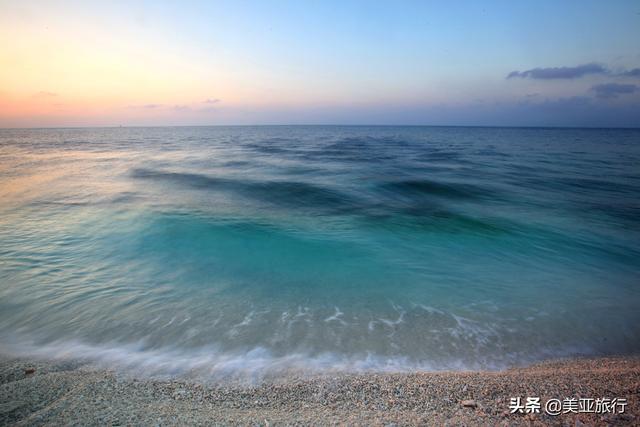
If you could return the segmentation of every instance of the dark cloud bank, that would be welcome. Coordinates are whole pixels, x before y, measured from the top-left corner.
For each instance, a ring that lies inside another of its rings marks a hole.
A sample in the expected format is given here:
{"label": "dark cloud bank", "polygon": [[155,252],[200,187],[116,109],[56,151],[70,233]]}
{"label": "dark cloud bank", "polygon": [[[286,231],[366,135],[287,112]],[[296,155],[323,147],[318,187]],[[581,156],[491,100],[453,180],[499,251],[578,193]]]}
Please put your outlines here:
{"label": "dark cloud bank", "polygon": [[604,84],[599,84],[592,87],[591,89],[595,94],[599,98],[605,99],[616,98],[621,95],[629,94],[634,93],[638,91],[638,86],[631,84],[606,83]]}
{"label": "dark cloud bank", "polygon": [[619,77],[640,77],[640,68],[635,68],[630,70],[626,70],[618,72],[614,72],[603,65],[596,63],[589,63],[571,67],[564,66],[560,67],[536,68],[523,71],[512,71],[506,77],[507,79],[520,78],[525,78],[545,80],[562,79],[575,79],[590,75],[601,75]]}
{"label": "dark cloud bank", "polygon": [[572,67],[536,68],[520,72],[521,71],[513,71],[507,75],[507,79],[516,78],[549,79],[573,79],[585,76],[591,74],[607,74],[608,70],[601,65],[594,63],[590,63]]}

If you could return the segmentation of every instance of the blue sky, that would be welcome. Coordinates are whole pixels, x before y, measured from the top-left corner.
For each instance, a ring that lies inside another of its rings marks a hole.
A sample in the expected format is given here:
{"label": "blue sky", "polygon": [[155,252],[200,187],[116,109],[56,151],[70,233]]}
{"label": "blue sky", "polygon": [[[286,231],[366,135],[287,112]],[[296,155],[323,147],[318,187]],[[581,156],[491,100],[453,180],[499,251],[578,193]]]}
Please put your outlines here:
{"label": "blue sky", "polygon": [[287,124],[291,123],[578,126],[639,126],[640,111],[640,57],[640,4],[636,1],[437,2],[417,1],[376,2],[354,1],[84,2],[60,1],[24,2],[0,0],[0,33],[6,42],[0,52],[0,126],[135,125],[172,124]]}

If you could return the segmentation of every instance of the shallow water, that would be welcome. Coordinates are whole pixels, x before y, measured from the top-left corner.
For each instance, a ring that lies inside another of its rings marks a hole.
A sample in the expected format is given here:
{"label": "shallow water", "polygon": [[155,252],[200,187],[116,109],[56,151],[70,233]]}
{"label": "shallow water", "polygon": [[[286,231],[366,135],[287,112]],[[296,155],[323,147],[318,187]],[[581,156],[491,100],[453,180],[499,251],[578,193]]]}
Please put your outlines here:
{"label": "shallow water", "polygon": [[285,369],[328,370],[494,369],[557,356],[639,353],[640,344],[640,130],[395,127],[282,127],[216,127],[0,130],[0,344],[4,352],[59,357],[75,356],[156,374],[181,374],[193,369],[206,376],[260,376]]}

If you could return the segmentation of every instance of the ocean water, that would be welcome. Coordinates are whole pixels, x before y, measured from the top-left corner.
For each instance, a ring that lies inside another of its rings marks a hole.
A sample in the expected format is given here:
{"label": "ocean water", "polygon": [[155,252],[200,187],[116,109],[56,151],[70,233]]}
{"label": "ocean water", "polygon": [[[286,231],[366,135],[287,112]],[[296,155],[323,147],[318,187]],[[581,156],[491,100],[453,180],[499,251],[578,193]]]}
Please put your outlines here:
{"label": "ocean water", "polygon": [[193,375],[210,378],[259,378],[288,371],[396,371],[458,369],[496,369],[562,356],[639,353],[640,349],[640,130],[401,127],[276,126],[272,127],[193,127],[0,130],[0,352],[54,358],[71,357],[154,375]]}

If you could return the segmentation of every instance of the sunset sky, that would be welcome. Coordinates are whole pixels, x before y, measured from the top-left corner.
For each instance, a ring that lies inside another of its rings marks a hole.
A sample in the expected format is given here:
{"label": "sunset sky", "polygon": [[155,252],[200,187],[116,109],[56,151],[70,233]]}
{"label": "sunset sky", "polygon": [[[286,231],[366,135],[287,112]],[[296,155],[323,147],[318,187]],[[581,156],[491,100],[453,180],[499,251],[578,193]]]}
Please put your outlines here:
{"label": "sunset sky", "polygon": [[493,2],[361,1],[194,1],[170,2],[14,1],[0,0],[0,127],[249,124],[382,124],[639,127],[640,123],[640,3],[636,1],[497,1]]}

